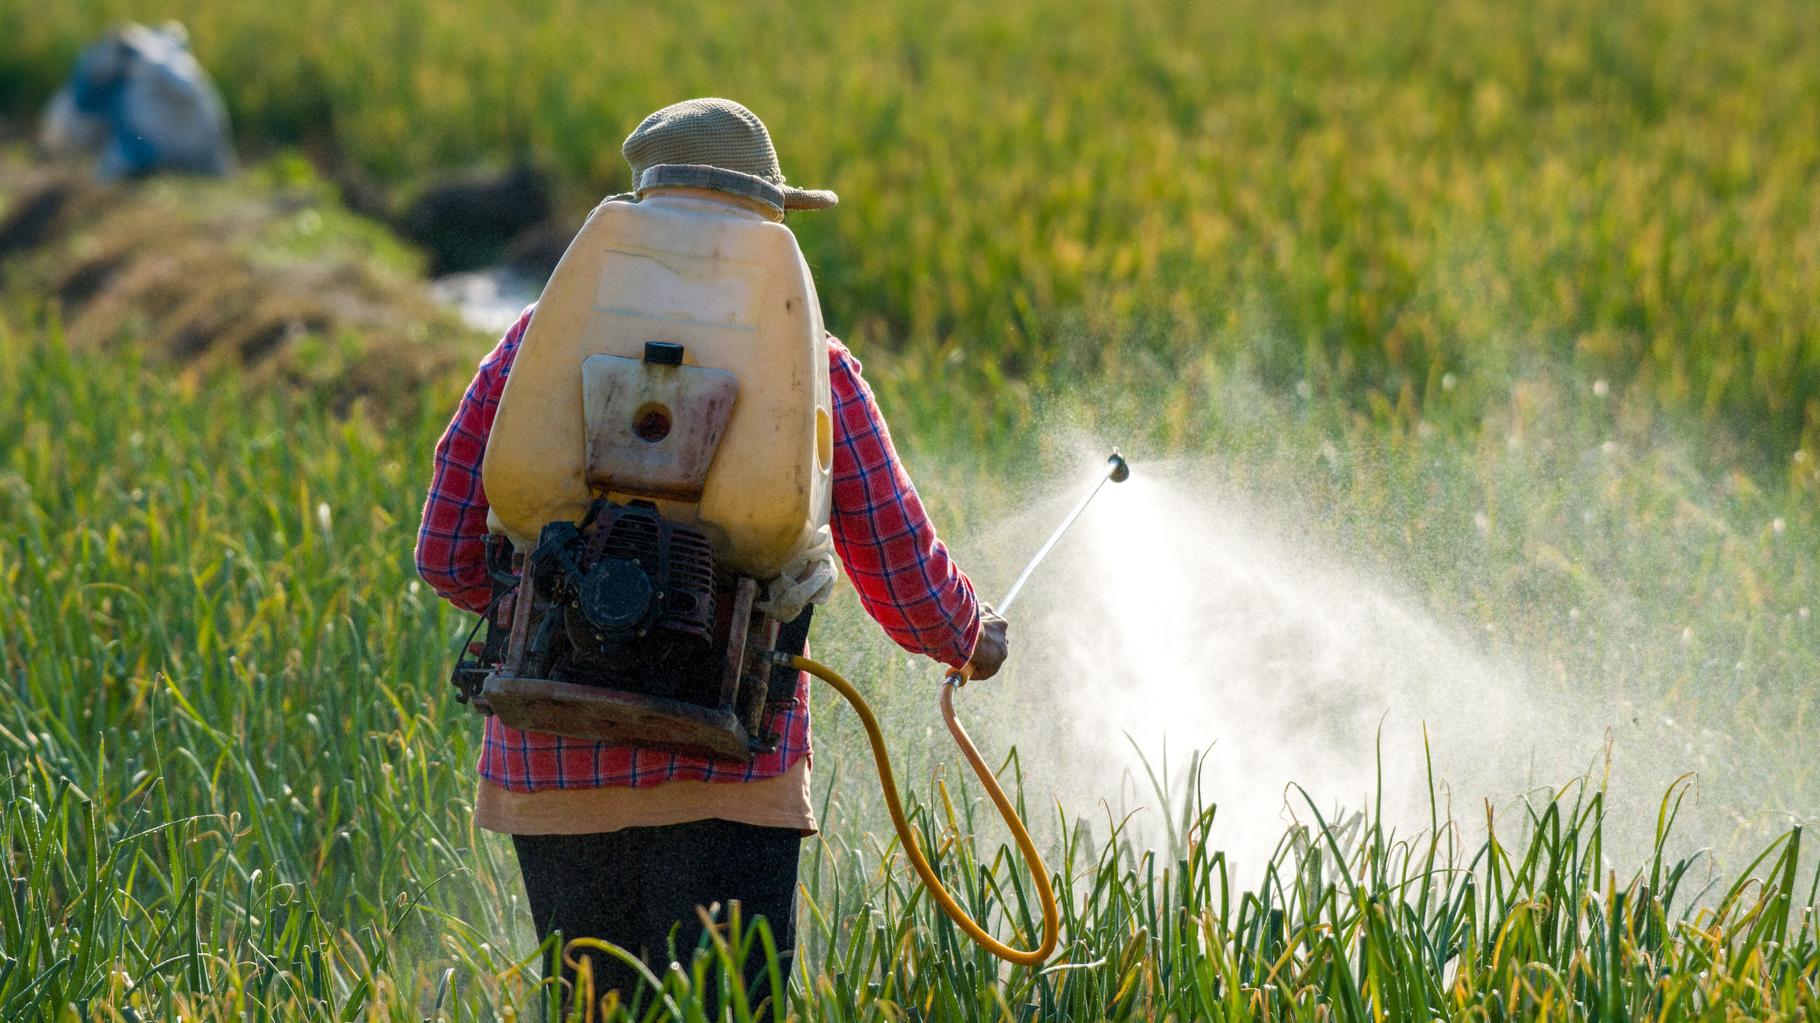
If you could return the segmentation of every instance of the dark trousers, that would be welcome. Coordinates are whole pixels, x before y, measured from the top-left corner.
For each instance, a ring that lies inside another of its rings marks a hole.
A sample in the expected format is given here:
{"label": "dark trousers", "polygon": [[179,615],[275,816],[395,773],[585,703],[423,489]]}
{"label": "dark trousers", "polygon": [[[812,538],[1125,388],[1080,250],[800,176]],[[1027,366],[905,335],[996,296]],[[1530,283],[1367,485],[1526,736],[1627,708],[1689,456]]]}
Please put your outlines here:
{"label": "dark trousers", "polygon": [[[761,916],[768,922],[778,950],[780,972],[787,982],[795,950],[794,900],[801,835],[796,829],[767,828],[716,819],[668,826],[631,828],[598,834],[512,836],[536,929],[542,939],[560,930],[565,942],[578,937],[598,938],[620,946],[640,958],[661,979],[673,958],[687,968],[692,953],[704,934],[697,907],[719,904],[716,920],[727,921],[730,901],[739,900],[745,924]],[[639,975],[611,954],[577,951],[588,956],[597,998],[616,988],[628,1005],[641,992]],[[771,994],[764,955],[760,947],[744,964],[747,999],[754,1006]],[[572,985],[575,972],[564,962],[563,975]],[[652,996],[647,989],[642,1000],[649,1005]]]}

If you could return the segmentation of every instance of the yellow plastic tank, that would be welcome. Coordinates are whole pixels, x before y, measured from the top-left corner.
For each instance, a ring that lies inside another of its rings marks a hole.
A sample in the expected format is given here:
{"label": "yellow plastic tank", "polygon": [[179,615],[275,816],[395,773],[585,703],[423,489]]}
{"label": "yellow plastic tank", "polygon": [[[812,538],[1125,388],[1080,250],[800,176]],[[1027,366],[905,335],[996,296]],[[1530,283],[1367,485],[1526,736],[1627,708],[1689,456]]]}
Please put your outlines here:
{"label": "yellow plastic tank", "polygon": [[[697,189],[658,189],[638,201],[602,203],[577,234],[547,285],[509,375],[491,432],[482,472],[493,525],[527,551],[546,524],[561,519],[579,522],[594,496],[655,499],[665,516],[696,524],[708,534],[722,569],[762,581],[775,577],[794,556],[814,543],[828,518],[831,485],[832,415],[825,334],[814,283],[793,234],[782,224],[729,196]],[[712,440],[706,472],[693,486],[658,485],[651,466],[599,454],[611,446],[600,421],[600,389],[622,379],[649,392],[614,412],[614,426],[644,436],[657,408],[673,446]],[[649,341],[682,346],[681,366],[675,372],[649,363]],[[695,423],[695,410],[717,405],[719,423]],[[687,366],[726,372],[700,372],[693,392]],[[636,412],[636,426],[618,423]],[[687,420],[671,428],[672,413]]]}

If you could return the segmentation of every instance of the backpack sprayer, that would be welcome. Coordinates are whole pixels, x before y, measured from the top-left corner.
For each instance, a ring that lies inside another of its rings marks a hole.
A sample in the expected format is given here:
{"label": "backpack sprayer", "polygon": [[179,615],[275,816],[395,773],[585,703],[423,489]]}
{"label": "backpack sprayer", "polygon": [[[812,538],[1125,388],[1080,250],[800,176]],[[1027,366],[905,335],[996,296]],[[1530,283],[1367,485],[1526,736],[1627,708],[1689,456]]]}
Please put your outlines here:
{"label": "backpack sprayer", "polygon": [[[489,435],[482,479],[489,505],[488,571],[494,586],[486,642],[452,675],[459,700],[513,728],[737,761],[774,751],[780,737],[767,727],[777,709],[797,699],[801,671],[825,680],[853,705],[866,729],[894,826],[913,866],[943,911],[992,954],[1025,966],[1044,962],[1059,941],[1059,916],[1048,871],[1011,803],[953,711],[952,694],[972,677],[971,664],[948,672],[939,697],[945,723],[1008,825],[1033,874],[1044,917],[1044,938],[1036,950],[1017,950],[990,937],[952,898],[921,851],[905,818],[878,722],[857,690],[834,670],[803,656],[812,605],[826,599],[835,579],[829,527],[834,439],[827,344],[812,278],[790,230],[720,192],[685,187],[646,189],[637,201],[601,203],[579,232],[549,281],[514,360]],[[1107,481],[1122,481],[1130,471],[1115,451],[1104,472],[1021,573],[997,610],[1008,612],[1032,573]]]}

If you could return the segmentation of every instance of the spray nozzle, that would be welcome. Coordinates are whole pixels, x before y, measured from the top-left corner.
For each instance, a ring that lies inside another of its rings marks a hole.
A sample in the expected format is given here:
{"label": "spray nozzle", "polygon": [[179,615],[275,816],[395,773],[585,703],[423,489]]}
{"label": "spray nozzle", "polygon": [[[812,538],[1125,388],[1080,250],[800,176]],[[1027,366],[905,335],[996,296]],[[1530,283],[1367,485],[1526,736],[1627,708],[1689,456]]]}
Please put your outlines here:
{"label": "spray nozzle", "polygon": [[1127,462],[1116,447],[1108,458],[1109,467],[1107,477],[1111,482],[1118,483],[1126,481],[1130,476],[1130,470]]}

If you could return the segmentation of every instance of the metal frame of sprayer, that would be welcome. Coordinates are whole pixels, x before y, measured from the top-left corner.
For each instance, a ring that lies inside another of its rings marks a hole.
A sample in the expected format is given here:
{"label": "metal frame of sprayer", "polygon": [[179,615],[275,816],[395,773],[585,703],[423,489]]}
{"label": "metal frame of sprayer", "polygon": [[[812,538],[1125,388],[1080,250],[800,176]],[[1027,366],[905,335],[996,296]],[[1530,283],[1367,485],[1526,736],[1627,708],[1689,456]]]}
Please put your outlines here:
{"label": "metal frame of sprayer", "polygon": [[[451,677],[459,699],[517,729],[745,762],[774,749],[780,737],[766,729],[773,709],[795,699],[796,675],[773,667],[775,653],[803,651],[809,612],[785,624],[757,609],[759,582],[719,566],[709,537],[694,525],[664,516],[651,499],[616,501],[597,494],[580,523],[561,520],[544,525],[534,547],[521,552],[497,532],[488,537],[488,569],[494,588],[486,642],[473,658],[460,661]],[[631,382],[589,413],[590,440],[620,433],[635,437],[641,451],[663,445],[672,468],[663,478],[679,497],[697,496],[732,410],[736,385],[723,370],[687,365],[679,342],[646,342],[643,361],[597,355],[583,364]],[[678,408],[645,399],[646,377],[669,382],[667,396]],[[678,422],[695,423],[701,429],[671,429]]]}

